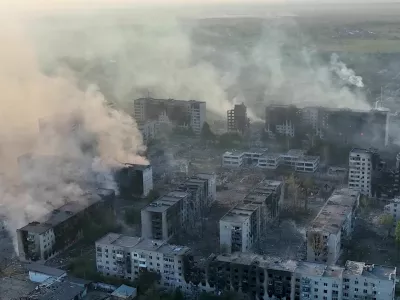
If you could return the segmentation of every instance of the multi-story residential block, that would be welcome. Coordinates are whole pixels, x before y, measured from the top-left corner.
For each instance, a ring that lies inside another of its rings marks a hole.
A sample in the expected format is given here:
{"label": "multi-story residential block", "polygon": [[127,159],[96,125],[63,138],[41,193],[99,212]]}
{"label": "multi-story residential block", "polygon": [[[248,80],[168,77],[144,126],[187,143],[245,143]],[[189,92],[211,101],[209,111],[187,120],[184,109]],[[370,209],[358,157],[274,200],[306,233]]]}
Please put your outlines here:
{"label": "multi-story residential block", "polygon": [[154,201],[141,210],[141,219],[142,237],[147,239],[168,240],[181,230],[189,217],[184,208],[184,204],[188,202],[189,194],[185,192],[172,191]]}
{"label": "multi-story residential block", "polygon": [[243,166],[244,162],[244,154],[243,152],[233,151],[235,152],[231,152],[227,151],[229,152],[225,152],[222,157],[222,166],[225,167],[231,167],[238,168]]}
{"label": "multi-story residential block", "polygon": [[348,184],[349,188],[355,190],[360,191],[362,195],[372,196],[376,193],[377,189],[377,185],[378,181],[376,176],[382,165],[379,155],[376,150],[370,149],[365,149],[355,148],[350,151],[349,158],[349,179]]}
{"label": "multi-story residential block", "polygon": [[331,197],[327,201],[311,224],[307,231],[307,260],[313,262],[321,262],[331,264],[336,262],[341,252],[343,241],[350,238],[353,227],[354,229],[355,211],[358,205],[360,196],[359,192],[347,189],[348,188],[336,189]]}
{"label": "multi-story residential block", "polygon": [[368,264],[361,262],[347,261],[343,273],[343,291],[342,298],[343,300],[358,299],[374,299],[391,300],[395,298],[396,268],[381,266],[377,266],[373,264]]}
{"label": "multi-story residential block", "polygon": [[206,103],[192,100],[188,101],[168,99],[141,98],[134,101],[134,114],[135,120],[139,122],[148,121],[155,121],[159,123],[166,123],[175,126],[186,128],[191,128],[195,134],[200,134],[201,130],[206,119]]}
{"label": "multi-story residential block", "polygon": [[115,178],[118,184],[120,194],[129,196],[133,195],[135,196],[146,197],[153,188],[153,173],[151,165],[128,164],[124,164],[124,166],[118,169],[115,173]]}
{"label": "multi-story residential block", "polygon": [[171,245],[161,240],[154,240],[137,237],[131,237],[113,233],[109,233],[95,243],[96,247],[96,264],[98,272],[106,276],[113,276],[133,281],[138,278],[143,271],[148,271],[160,274],[160,281],[159,286],[168,289],[182,288],[185,284],[183,270],[184,258],[190,251],[189,247]]}
{"label": "multi-story residential block", "polygon": [[389,144],[389,114],[388,110],[376,109],[365,111],[360,111],[345,109],[338,109],[318,107],[310,107],[298,108],[294,106],[275,105],[271,105],[266,108],[266,131],[273,135],[280,135],[292,137],[304,137],[308,134],[325,138],[333,142],[343,144],[352,144],[361,147],[369,147],[372,145],[377,148],[385,147]]}
{"label": "multi-story residential block", "polygon": [[144,121],[140,122],[137,122],[138,126],[138,128],[140,131],[142,135],[143,141],[146,145],[147,144],[152,140],[156,138],[158,131],[158,123],[155,121]]}
{"label": "multi-story residential block", "polygon": [[234,106],[234,109],[230,110],[227,111],[227,126],[228,132],[237,132],[241,134],[244,134],[248,130],[250,122],[248,117],[247,114],[247,108],[243,103]]}
{"label": "multi-story residential block", "polygon": [[219,294],[224,291],[235,291],[256,300],[288,299],[301,300],[309,300],[313,299],[328,300],[372,299],[379,300],[395,300],[394,291],[396,280],[396,267],[389,267],[370,265],[360,262],[347,261],[344,267],[320,263],[304,262],[289,260],[285,260],[275,257],[263,256],[250,253],[241,253],[237,252],[229,255],[210,256],[206,261],[199,261],[189,254],[185,258],[184,271],[187,291],[211,291]]}
{"label": "multi-story residential block", "polygon": [[208,183],[208,206],[212,205],[212,203],[214,203],[216,199],[216,184],[217,178],[215,173],[199,173],[195,176],[202,179],[206,179]]}
{"label": "multi-story residential block", "polygon": [[21,260],[30,261],[44,261],[63,250],[68,246],[79,240],[83,235],[83,228],[87,225],[91,218],[100,218],[105,215],[109,214],[114,215],[113,201],[115,197],[115,192],[111,190],[107,190],[98,195],[84,195],[85,201],[71,201],[47,214],[41,218],[17,230],[18,253]]}
{"label": "multi-story residential block", "polygon": [[384,206],[384,213],[393,216],[394,221],[393,225],[393,229],[394,231],[396,227],[398,222],[400,221],[400,198],[393,198],[389,203]]}
{"label": "multi-story residential block", "polygon": [[243,252],[250,252],[259,240],[260,234],[260,206],[251,204],[237,204],[226,214],[221,218],[219,223],[220,243],[220,248],[222,253]]}

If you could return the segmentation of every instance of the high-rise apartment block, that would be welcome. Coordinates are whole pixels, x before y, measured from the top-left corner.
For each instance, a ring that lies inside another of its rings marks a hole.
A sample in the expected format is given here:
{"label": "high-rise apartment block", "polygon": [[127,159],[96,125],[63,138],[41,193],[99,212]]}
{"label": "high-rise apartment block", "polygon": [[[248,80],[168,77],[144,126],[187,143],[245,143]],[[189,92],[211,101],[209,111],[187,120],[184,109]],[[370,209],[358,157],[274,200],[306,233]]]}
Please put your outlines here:
{"label": "high-rise apartment block", "polygon": [[156,121],[161,126],[166,124],[182,128],[191,128],[195,134],[200,134],[201,130],[206,119],[206,103],[192,100],[187,101],[170,99],[139,98],[134,101],[134,114],[135,120],[139,122]]}
{"label": "high-rise apartment block", "polygon": [[351,238],[351,234],[354,227],[355,211],[359,203],[360,193],[346,188],[342,188],[334,191],[307,230],[307,260],[313,262],[319,262],[331,264],[336,263],[337,260],[341,252],[343,241]]}
{"label": "high-rise apartment block", "polygon": [[271,105],[266,108],[265,130],[274,136],[278,135],[292,137],[296,136],[300,137],[308,135],[312,135],[327,139],[333,142],[343,144],[353,144],[364,147],[369,147],[372,145],[378,148],[389,145],[389,135],[390,129],[389,112],[385,110],[378,110],[360,111],[345,109],[337,109],[318,107],[309,107],[299,108],[292,105],[288,106],[282,105]]}
{"label": "high-rise apartment block", "polygon": [[236,132],[242,134],[246,133],[249,127],[250,122],[248,117],[247,114],[247,107],[242,103],[243,104],[238,104],[234,106],[234,109],[230,110],[227,111],[227,126],[228,132]]}
{"label": "high-rise apartment block", "polygon": [[349,179],[348,184],[349,188],[353,190],[360,191],[364,195],[370,196],[374,195],[377,189],[376,171],[380,169],[381,163],[380,157],[376,150],[372,149],[365,149],[355,148],[350,151],[349,158]]}

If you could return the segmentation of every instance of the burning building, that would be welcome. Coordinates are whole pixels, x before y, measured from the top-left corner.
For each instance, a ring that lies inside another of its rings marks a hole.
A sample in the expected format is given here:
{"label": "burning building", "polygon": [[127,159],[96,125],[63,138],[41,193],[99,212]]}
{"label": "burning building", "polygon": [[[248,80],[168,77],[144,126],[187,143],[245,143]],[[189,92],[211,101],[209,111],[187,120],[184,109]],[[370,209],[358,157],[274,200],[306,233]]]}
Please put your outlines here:
{"label": "burning building", "polygon": [[115,172],[115,179],[118,185],[119,191],[121,195],[126,196],[131,196],[146,197],[153,188],[153,173],[151,165],[125,164]]}
{"label": "burning building", "polygon": [[17,230],[18,253],[21,260],[30,261],[44,261],[63,250],[70,245],[82,238],[84,229],[92,219],[99,218],[107,214],[114,215],[114,208],[113,204],[115,196],[114,190],[105,190],[97,195],[83,195],[81,201],[71,201],[54,210],[37,220],[31,222],[25,226]]}

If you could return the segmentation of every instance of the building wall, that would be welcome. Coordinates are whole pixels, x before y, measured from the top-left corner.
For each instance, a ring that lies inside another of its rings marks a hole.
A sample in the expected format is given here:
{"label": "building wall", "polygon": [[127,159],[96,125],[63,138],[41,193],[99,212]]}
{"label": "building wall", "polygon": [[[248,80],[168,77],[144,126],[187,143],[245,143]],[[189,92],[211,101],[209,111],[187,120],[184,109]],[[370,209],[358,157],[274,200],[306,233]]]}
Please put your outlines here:
{"label": "building wall", "polygon": [[144,170],[143,173],[143,196],[147,196],[152,189],[153,191],[153,176],[152,167],[150,166]]}
{"label": "building wall", "polygon": [[366,153],[360,152],[350,152],[349,159],[349,181],[348,185],[350,189],[359,191],[363,194],[368,196],[372,196],[372,174],[373,170],[372,161],[372,153]]}
{"label": "building wall", "polygon": [[311,262],[315,262],[331,264],[335,264],[339,257],[341,249],[341,234],[340,230],[336,234],[322,231],[318,230],[307,230],[307,261]]}
{"label": "building wall", "polygon": [[222,166],[225,167],[241,167],[243,164],[243,154],[235,155],[237,154],[228,153],[224,153],[222,159]]}
{"label": "building wall", "polygon": [[396,284],[392,281],[386,280],[382,280],[364,276],[356,275],[351,275],[345,274],[343,277],[343,300],[363,299],[365,297],[364,299],[389,300],[393,300],[395,295],[394,290]]}

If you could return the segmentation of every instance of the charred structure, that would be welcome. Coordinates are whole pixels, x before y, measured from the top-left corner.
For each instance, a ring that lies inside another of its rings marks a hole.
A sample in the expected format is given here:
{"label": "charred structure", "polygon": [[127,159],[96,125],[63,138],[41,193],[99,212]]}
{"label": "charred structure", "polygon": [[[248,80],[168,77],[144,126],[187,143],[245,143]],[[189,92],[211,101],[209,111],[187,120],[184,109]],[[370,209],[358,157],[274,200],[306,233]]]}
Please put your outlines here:
{"label": "charred structure", "polygon": [[234,109],[230,110],[227,111],[227,126],[228,132],[236,132],[241,134],[245,134],[249,127],[250,123],[249,119],[247,115],[247,107],[246,107],[243,102],[242,104],[238,104],[234,106]]}
{"label": "charred structure", "polygon": [[153,188],[153,174],[151,165],[127,164],[123,164],[125,165],[115,171],[115,181],[117,182],[120,194],[123,196],[131,196],[146,197]]}
{"label": "charred structure", "polygon": [[56,254],[83,237],[84,226],[88,226],[92,219],[97,219],[105,215],[114,215],[114,204],[115,193],[111,190],[105,190],[96,195],[83,195],[81,201],[71,201],[60,207],[52,211],[38,220],[31,222],[27,225],[17,230],[18,253],[21,260],[30,261],[44,261]]}

